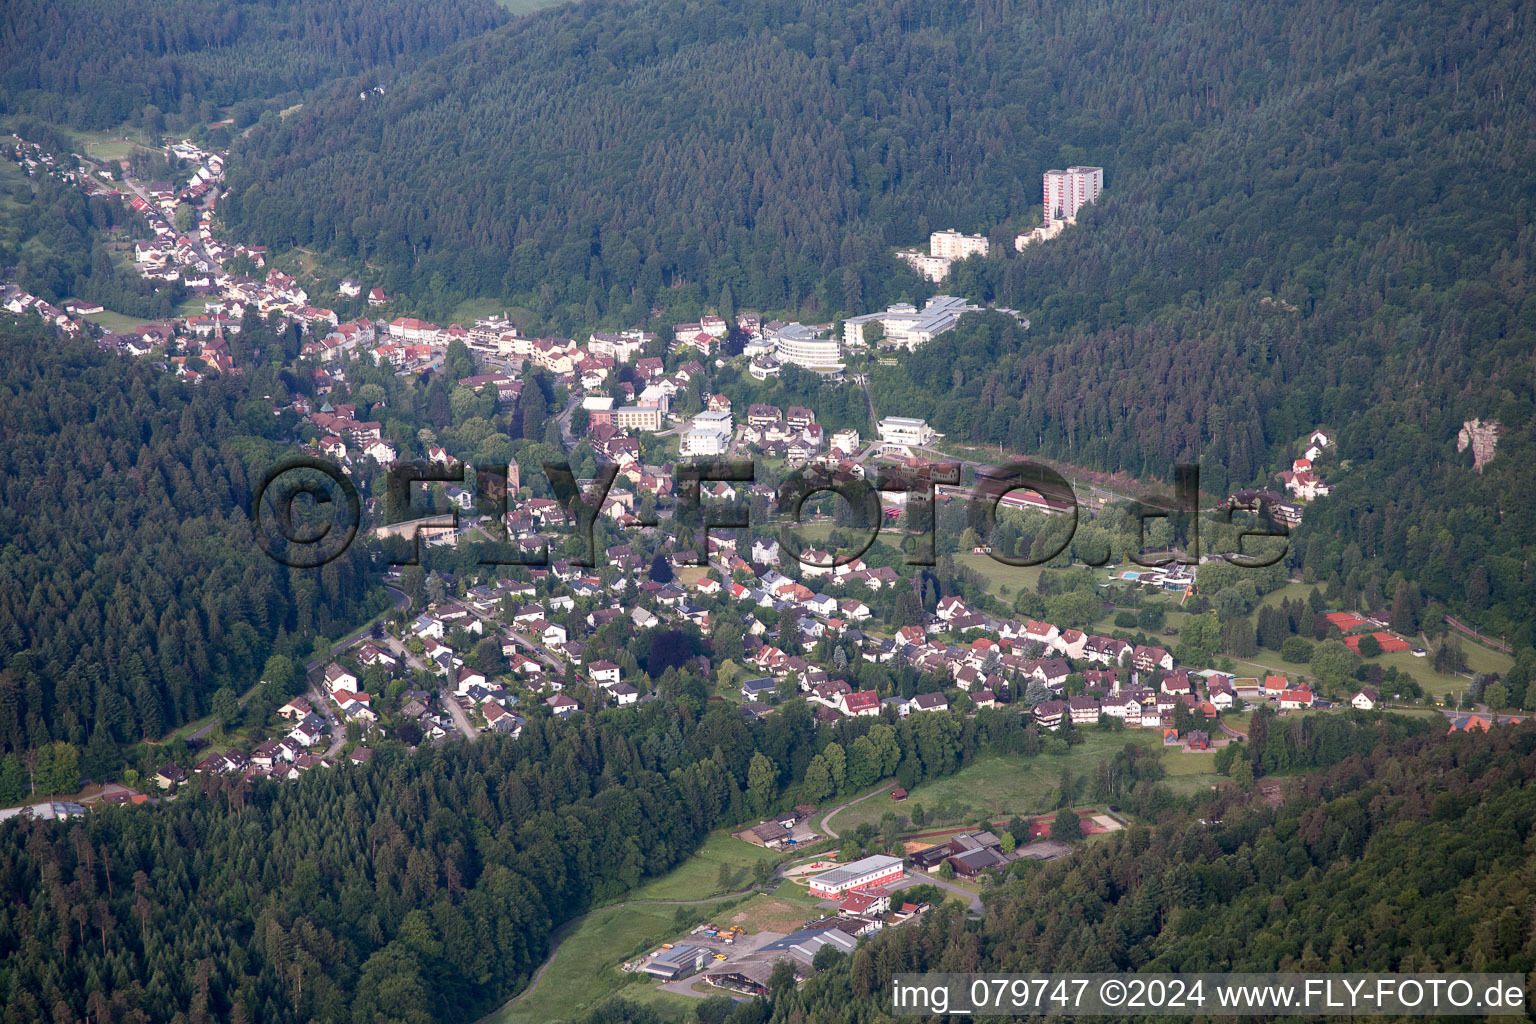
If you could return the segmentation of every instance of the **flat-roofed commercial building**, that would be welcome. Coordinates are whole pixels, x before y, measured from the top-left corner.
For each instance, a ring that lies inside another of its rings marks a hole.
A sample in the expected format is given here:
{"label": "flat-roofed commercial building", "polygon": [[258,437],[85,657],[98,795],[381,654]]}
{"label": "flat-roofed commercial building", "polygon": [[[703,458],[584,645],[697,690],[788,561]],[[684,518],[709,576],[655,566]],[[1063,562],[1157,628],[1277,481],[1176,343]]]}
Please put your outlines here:
{"label": "flat-roofed commercial building", "polygon": [[621,430],[658,431],[662,426],[662,409],[657,405],[646,404],[620,407],[612,411],[612,425]]}
{"label": "flat-roofed commercial building", "polygon": [[904,874],[903,861],[899,858],[881,855],[873,855],[810,878],[809,885],[811,893],[816,896],[831,897],[853,890],[876,886],[883,886],[901,878]]}
{"label": "flat-roofed commercial building", "polygon": [[878,436],[883,443],[911,447],[921,447],[931,444],[938,436],[922,418],[894,417],[883,418],[877,425]]}

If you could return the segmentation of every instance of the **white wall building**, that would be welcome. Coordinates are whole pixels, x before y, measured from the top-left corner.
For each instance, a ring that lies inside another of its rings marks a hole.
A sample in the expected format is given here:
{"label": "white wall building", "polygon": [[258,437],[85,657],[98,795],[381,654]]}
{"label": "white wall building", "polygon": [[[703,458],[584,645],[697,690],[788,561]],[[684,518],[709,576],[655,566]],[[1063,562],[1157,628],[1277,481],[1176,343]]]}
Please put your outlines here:
{"label": "white wall building", "polygon": [[592,354],[609,356],[619,363],[623,363],[638,355],[648,341],[655,336],[639,330],[633,330],[616,333],[594,332],[589,339],[588,348]]}
{"label": "white wall building", "polygon": [[662,428],[663,411],[658,405],[634,405],[632,406],[623,406],[613,410],[613,425],[620,430],[658,431]]}
{"label": "white wall building", "polygon": [[935,257],[916,250],[901,250],[896,253],[897,257],[911,266],[916,272],[927,280],[936,283],[942,282],[948,275],[952,260],[946,257]]}
{"label": "white wall building", "polygon": [[989,247],[988,239],[980,235],[965,235],[955,230],[934,231],[930,237],[930,256],[953,260],[964,259],[974,255],[987,255]]}
{"label": "white wall building", "polygon": [[730,448],[732,429],[731,413],[723,411],[705,411],[695,416],[689,427],[680,437],[680,455],[685,456],[711,456],[725,454]]}
{"label": "white wall building", "polygon": [[883,443],[911,447],[921,447],[929,445],[940,436],[923,419],[903,417],[886,417],[877,424],[878,436]]}
{"label": "white wall building", "polygon": [[1064,171],[1056,169],[1046,171],[1043,177],[1044,226],[1049,226],[1054,222],[1060,220],[1071,222],[1084,204],[1096,202],[1103,189],[1103,167],[1073,166]]}
{"label": "white wall building", "polygon": [[810,369],[823,372],[834,372],[843,369],[839,340],[835,337],[822,337],[820,330],[797,323],[790,323],[779,328],[774,335],[774,353],[780,363],[791,363]]}
{"label": "white wall building", "polygon": [[912,350],[954,327],[963,313],[983,311],[984,307],[973,305],[958,297],[939,295],[929,299],[920,310],[908,303],[898,303],[881,312],[861,315],[844,320],[844,346],[851,348],[864,346],[863,332],[866,324],[873,322],[880,322],[887,342]]}

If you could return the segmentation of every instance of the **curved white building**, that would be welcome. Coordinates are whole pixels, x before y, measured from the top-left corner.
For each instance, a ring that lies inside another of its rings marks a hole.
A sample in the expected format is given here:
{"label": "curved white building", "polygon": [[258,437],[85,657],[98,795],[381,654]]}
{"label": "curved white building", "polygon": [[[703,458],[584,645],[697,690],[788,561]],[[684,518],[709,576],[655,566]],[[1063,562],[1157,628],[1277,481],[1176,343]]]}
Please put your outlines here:
{"label": "curved white building", "polygon": [[791,363],[819,372],[835,372],[843,369],[843,364],[840,360],[841,348],[839,339],[834,336],[824,338],[816,329],[792,322],[780,328],[774,334],[774,353],[780,363]]}

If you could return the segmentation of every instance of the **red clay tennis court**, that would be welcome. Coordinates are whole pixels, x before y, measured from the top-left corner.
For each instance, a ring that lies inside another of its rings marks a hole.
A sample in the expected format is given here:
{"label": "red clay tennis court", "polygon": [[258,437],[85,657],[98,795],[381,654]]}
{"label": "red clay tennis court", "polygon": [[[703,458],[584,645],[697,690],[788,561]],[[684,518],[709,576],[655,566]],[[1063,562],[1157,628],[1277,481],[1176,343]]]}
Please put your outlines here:
{"label": "red clay tennis court", "polygon": [[[1379,631],[1372,634],[1380,645],[1383,654],[1405,651],[1410,650],[1411,646],[1409,642],[1389,633]],[[1344,639],[1345,644],[1356,654],[1360,654],[1359,647],[1360,636],[1349,636]]]}

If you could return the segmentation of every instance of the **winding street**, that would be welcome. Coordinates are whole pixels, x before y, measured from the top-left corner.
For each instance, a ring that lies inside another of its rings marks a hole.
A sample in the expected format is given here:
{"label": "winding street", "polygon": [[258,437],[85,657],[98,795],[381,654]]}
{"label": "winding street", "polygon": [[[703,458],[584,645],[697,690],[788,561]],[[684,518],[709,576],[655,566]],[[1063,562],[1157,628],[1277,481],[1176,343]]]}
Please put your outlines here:
{"label": "winding street", "polygon": [[821,817],[820,829],[823,834],[832,839],[840,838],[839,834],[831,828],[830,823],[832,817],[847,808],[877,795],[890,789],[895,783],[895,779],[887,781],[871,792],[843,803],[832,808]]}
{"label": "winding street", "polygon": [[[332,659],[341,651],[355,644],[367,634],[386,611],[345,636],[330,647],[325,654],[312,659],[302,667],[306,681],[315,670]],[[334,715],[329,709],[329,703],[316,687],[310,686],[305,693],[316,710],[324,714],[333,733],[337,731],[338,725]],[[386,583],[386,588],[394,597],[394,607],[409,610],[412,601],[405,592]],[[221,725],[220,719],[211,719],[208,723],[188,735],[189,742],[202,739]],[[260,685],[259,681],[239,697],[239,706],[243,708]],[[327,751],[326,756],[331,756],[341,745],[333,742],[332,749]]]}

